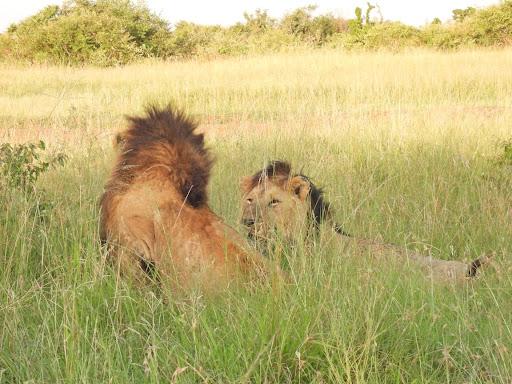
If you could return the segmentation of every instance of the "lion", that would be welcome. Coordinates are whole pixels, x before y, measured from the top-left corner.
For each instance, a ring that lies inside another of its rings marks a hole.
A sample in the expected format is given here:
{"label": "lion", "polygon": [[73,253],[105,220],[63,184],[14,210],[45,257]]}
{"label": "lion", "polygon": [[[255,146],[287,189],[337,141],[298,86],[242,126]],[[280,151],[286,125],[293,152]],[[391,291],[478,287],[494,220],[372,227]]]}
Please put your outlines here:
{"label": "lion", "polygon": [[197,124],[182,112],[170,106],[162,108],[150,105],[142,117],[128,117],[129,125],[126,131],[117,136],[117,159],[100,201],[100,236],[102,243],[108,245],[108,257],[117,266],[119,274],[132,276],[136,281],[145,281],[149,279],[168,280],[174,289],[185,291],[196,287],[209,291],[228,286],[233,282],[241,281],[246,282],[259,281],[272,271],[264,257],[246,247],[245,240],[210,209],[208,205],[207,187],[213,161],[209,151],[205,147],[203,134],[196,133]]}
{"label": "lion", "polygon": [[392,258],[400,262],[405,261],[418,265],[427,275],[435,280],[450,281],[460,281],[475,277],[479,268],[487,261],[488,257],[479,258],[469,263],[443,260],[420,254],[399,246],[351,236],[339,225],[334,222],[330,204],[324,199],[323,191],[315,186],[309,177],[301,174],[293,174],[289,163],[282,161],[273,161],[265,168],[252,175],[242,178],[241,187],[243,196],[241,222],[246,227],[248,236],[260,243],[266,243],[276,234],[288,241],[297,241],[298,236],[300,241],[309,236],[312,232],[317,233],[321,226],[326,226],[335,233],[342,246],[351,246],[360,251],[366,252],[374,256]]}

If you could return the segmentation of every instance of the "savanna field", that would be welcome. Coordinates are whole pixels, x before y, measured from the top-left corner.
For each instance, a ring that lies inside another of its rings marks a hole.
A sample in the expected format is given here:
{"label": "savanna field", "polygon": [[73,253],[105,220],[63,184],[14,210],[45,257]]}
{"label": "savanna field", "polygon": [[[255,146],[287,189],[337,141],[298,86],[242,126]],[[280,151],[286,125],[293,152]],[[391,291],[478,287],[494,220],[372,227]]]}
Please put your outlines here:
{"label": "savanna field", "polygon": [[[165,382],[188,383],[512,383],[512,167],[503,158],[503,143],[512,138],[512,49],[444,53],[419,50],[400,53],[348,53],[330,50],[303,51],[209,61],[151,62],[110,69],[0,66],[0,143],[46,142],[48,153],[65,153],[65,165],[47,170],[29,192],[0,182],[0,383],[154,383]],[[338,222],[353,235],[399,244],[443,259],[470,260],[486,254],[494,257],[475,281],[455,286],[430,282],[412,267],[396,268],[368,257],[354,256],[317,241],[313,246],[279,248],[272,256],[292,277],[293,283],[284,288],[271,287],[249,292],[234,289],[214,299],[198,294],[177,298],[167,289],[141,288],[116,277],[101,248],[98,235],[99,199],[114,159],[113,136],[125,126],[124,115],[140,114],[149,102],[177,104],[198,120],[216,160],[209,189],[211,208],[239,231],[239,180],[274,159],[286,159],[325,190]]]}

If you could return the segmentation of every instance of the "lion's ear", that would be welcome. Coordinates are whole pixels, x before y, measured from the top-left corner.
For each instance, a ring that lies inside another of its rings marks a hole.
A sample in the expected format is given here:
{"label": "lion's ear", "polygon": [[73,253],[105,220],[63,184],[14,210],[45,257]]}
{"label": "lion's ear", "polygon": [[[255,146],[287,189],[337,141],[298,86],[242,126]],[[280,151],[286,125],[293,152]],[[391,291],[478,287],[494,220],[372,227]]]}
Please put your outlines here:
{"label": "lion's ear", "polygon": [[289,180],[288,185],[289,190],[293,193],[298,196],[300,200],[305,201],[308,196],[310,192],[311,188],[310,182],[308,180],[301,176],[295,176]]}
{"label": "lion's ear", "polygon": [[241,191],[245,194],[249,192],[252,188],[252,177],[248,176],[246,176],[242,178],[240,182],[240,187]]}

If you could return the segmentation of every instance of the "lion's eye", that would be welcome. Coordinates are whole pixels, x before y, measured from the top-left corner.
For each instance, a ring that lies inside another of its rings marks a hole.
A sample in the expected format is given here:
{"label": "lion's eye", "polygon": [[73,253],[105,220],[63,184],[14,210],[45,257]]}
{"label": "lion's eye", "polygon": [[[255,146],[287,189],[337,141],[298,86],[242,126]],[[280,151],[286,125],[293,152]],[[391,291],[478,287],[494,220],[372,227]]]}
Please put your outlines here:
{"label": "lion's eye", "polygon": [[246,201],[248,204],[252,204],[253,203],[253,199],[251,198],[247,198]]}
{"label": "lion's eye", "polygon": [[278,205],[281,201],[280,201],[276,199],[272,199],[269,204],[269,207],[274,207]]}

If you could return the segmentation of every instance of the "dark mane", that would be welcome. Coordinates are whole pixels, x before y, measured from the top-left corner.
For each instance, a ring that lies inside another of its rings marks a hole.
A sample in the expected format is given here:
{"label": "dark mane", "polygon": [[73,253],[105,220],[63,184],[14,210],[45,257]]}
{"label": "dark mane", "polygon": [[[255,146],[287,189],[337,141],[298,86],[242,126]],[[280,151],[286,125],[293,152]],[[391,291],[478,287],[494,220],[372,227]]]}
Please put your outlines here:
{"label": "dark mane", "polygon": [[187,203],[194,207],[198,207],[207,204],[207,187],[212,161],[210,154],[205,147],[203,134],[196,134],[197,123],[180,111],[168,105],[162,108],[154,106],[147,107],[143,117],[132,116],[128,117],[129,127],[122,135],[122,152],[119,157],[111,180],[107,186],[108,191],[112,186],[117,190],[127,188],[136,177],[146,176],[150,178],[153,173],[171,181]]}
{"label": "dark mane", "polygon": [[[296,174],[291,174],[291,165],[287,162],[279,160],[276,160],[269,163],[267,167],[256,173],[251,177],[251,188],[253,188],[259,184],[265,177],[280,179],[289,179],[296,176],[299,176],[307,181],[310,185],[309,198],[311,210],[310,211],[310,216],[313,220],[314,226],[318,229],[321,223],[333,218],[331,212],[330,203],[325,200],[323,190],[315,185],[310,178],[300,173]],[[342,228],[339,224],[334,223],[334,231],[343,235],[349,236]]]}
{"label": "dark mane", "polygon": [[270,162],[268,166],[252,175],[250,188],[256,187],[265,177],[272,178],[276,178],[289,179],[291,171],[290,163],[278,160],[274,161]]}

